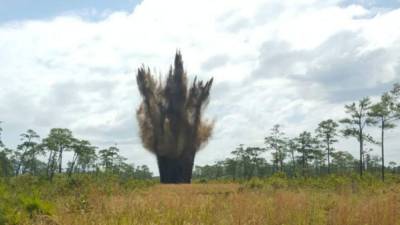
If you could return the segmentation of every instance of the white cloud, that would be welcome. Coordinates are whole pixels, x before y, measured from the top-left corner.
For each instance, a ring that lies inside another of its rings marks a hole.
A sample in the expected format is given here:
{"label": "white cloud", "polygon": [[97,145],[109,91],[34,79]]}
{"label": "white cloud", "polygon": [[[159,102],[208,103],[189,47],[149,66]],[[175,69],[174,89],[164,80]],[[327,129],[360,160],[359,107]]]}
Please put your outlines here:
{"label": "white cloud", "polygon": [[[197,163],[204,164],[227,156],[237,144],[262,145],[263,138],[274,123],[283,123],[288,134],[294,135],[304,129],[314,129],[320,120],[332,117],[336,119],[343,117],[343,103],[354,101],[362,95],[377,95],[399,78],[400,66],[400,26],[400,9],[382,12],[374,16],[373,12],[359,5],[339,6],[339,1],[304,0],[292,2],[253,0],[247,2],[227,0],[221,1],[145,0],[130,13],[115,12],[96,22],[91,22],[70,13],[47,21],[22,21],[0,25],[0,84],[1,120],[5,121],[5,141],[15,145],[19,133],[31,127],[45,135],[51,127],[68,127],[81,137],[89,139],[102,147],[118,142],[123,152],[132,162],[149,164],[156,171],[155,159],[140,146],[135,118],[135,111],[140,101],[135,82],[135,70],[143,63],[164,74],[168,69],[177,48],[182,50],[186,67],[190,75],[198,75],[202,80],[215,76],[215,84],[207,116],[217,120],[214,137],[197,158]],[[394,153],[394,149],[388,149],[388,154],[400,161],[400,153]],[[352,153],[356,153],[352,146],[346,145]],[[396,143],[393,135],[389,142]]]}

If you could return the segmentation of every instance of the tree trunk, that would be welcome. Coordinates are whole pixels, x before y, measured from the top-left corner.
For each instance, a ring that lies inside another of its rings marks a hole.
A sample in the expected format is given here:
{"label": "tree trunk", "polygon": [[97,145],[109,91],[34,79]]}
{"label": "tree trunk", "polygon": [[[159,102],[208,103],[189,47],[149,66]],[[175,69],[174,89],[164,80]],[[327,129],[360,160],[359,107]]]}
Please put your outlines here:
{"label": "tree trunk", "polygon": [[56,152],[53,152],[50,164],[49,176],[49,180],[52,181],[53,179],[54,173],[56,169],[57,164],[56,159],[56,154],[57,156]]}
{"label": "tree trunk", "polygon": [[25,160],[25,155],[26,151],[25,150],[22,154],[21,152],[21,155],[19,159],[19,160],[15,173],[15,174],[17,177],[20,173],[20,171],[22,175],[23,174],[25,169],[25,165],[24,167],[23,164]]}
{"label": "tree trunk", "polygon": [[362,129],[360,126],[359,136],[360,152],[360,162],[359,166],[360,177],[362,177],[363,173],[363,134]]}
{"label": "tree trunk", "polygon": [[21,169],[21,164],[23,163],[19,162],[15,170],[15,176],[18,176]]}
{"label": "tree trunk", "polygon": [[292,166],[293,172],[292,172],[294,177],[296,177],[296,167],[294,154],[294,150],[291,151],[292,159]]}
{"label": "tree trunk", "polygon": [[58,172],[61,173],[62,173],[62,159],[63,149],[60,149],[59,154],[59,159]]}
{"label": "tree trunk", "polygon": [[50,177],[50,173],[51,165],[52,161],[50,160],[52,160],[53,152],[54,151],[50,151],[49,156],[48,162],[47,165],[47,177]]}
{"label": "tree trunk", "polygon": [[32,175],[36,175],[36,171],[37,169],[35,158],[36,160],[35,155],[35,153],[32,154],[32,160],[31,158],[32,162],[31,161],[32,169]]}
{"label": "tree trunk", "polygon": [[382,163],[381,173],[382,177],[382,181],[384,181],[385,177],[385,172],[384,155],[384,134],[385,124],[384,120],[382,120],[382,124],[381,137],[381,151],[382,157],[381,155]]}
{"label": "tree trunk", "polygon": [[327,145],[328,150],[327,148],[328,151],[327,154],[328,168],[328,174],[332,173],[331,172],[330,161],[330,141],[328,138]]}
{"label": "tree trunk", "polygon": [[73,172],[74,168],[77,158],[77,154],[75,153],[73,157],[73,159],[71,163],[71,165],[68,172],[68,175],[70,178]]}
{"label": "tree trunk", "polygon": [[302,164],[303,169],[302,167],[302,174],[304,178],[305,175],[305,164],[306,164],[305,159],[305,155],[304,151],[306,150],[303,150],[302,161],[303,166]]}

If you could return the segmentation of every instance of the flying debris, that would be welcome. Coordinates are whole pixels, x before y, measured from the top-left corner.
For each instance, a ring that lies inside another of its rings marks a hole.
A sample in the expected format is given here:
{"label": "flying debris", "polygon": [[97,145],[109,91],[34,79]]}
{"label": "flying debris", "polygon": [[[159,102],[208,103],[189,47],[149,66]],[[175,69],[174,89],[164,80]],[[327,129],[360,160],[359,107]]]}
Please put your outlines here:
{"label": "flying debris", "polygon": [[213,82],[212,77],[208,82],[199,81],[195,78],[191,86],[188,88],[187,74],[184,69],[181,53],[178,51],[175,56],[174,66],[170,68],[166,81],[157,80],[145,66],[139,68],[137,74],[137,83],[142,97],[142,101],[137,112],[137,118],[139,123],[141,139],[144,147],[156,155],[160,176],[161,183],[191,183],[193,166],[196,153],[200,149],[206,144],[212,133],[214,122],[202,118],[203,112],[209,101],[210,90]]}

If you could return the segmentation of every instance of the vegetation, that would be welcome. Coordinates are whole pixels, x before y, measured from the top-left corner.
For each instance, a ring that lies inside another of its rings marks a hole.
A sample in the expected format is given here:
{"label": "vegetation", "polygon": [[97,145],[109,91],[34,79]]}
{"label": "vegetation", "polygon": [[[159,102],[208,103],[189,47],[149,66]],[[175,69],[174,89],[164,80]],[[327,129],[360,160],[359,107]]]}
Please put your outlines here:
{"label": "vegetation", "polygon": [[364,148],[364,141],[366,140],[373,143],[374,141],[371,136],[365,133],[365,128],[373,123],[373,119],[367,115],[370,108],[371,103],[370,99],[367,97],[359,101],[358,104],[354,103],[345,106],[346,110],[346,113],[351,116],[340,121],[340,122],[346,125],[346,128],[342,131],[345,137],[353,137],[357,139],[359,143],[359,150],[360,154],[359,167],[360,176],[364,175],[363,174],[364,168],[363,164]]}
{"label": "vegetation", "polygon": [[369,225],[400,225],[400,199],[398,194],[400,190],[400,181],[398,176],[388,175],[384,184],[381,180],[365,174],[362,179],[357,176],[340,176],[334,175],[318,178],[287,178],[280,172],[271,177],[263,179],[254,178],[241,182],[223,182],[211,181],[205,184],[196,180],[190,185],[160,185],[151,180],[125,180],[113,175],[102,174],[98,176],[83,174],[76,175],[71,179],[65,175],[55,174],[52,182],[29,175],[14,177],[0,183],[0,224],[53,224],[68,225],[91,224],[147,225],[154,224],[224,224],[228,225],[235,224],[261,225],[265,224],[280,225],[319,225],[323,224],[350,225],[364,224]]}
{"label": "vegetation", "polygon": [[[126,195],[138,192],[142,189],[154,185],[154,180],[144,180],[128,178],[114,174],[101,173],[75,174],[70,178],[65,174],[56,173],[51,181],[27,174],[0,180],[0,225],[39,224],[78,224],[80,220],[80,224],[102,224],[100,223],[91,223],[82,220],[82,216],[87,216],[95,207],[99,208],[115,195]],[[74,221],[68,220],[64,220],[65,216],[71,219],[75,217]],[[103,215],[112,216],[111,211]]]}
{"label": "vegetation", "polygon": [[[34,131],[30,129],[21,135],[21,139],[22,143],[15,149],[8,148],[3,145],[0,148],[0,176],[6,178],[29,175],[35,176],[52,181],[56,174],[66,174],[70,177],[79,174],[107,174],[116,175],[127,178],[149,179],[153,176],[149,168],[145,165],[134,167],[136,166],[126,163],[126,159],[119,154],[119,149],[115,146],[96,151],[97,147],[93,146],[89,141],[76,138],[70,130],[66,129],[55,128],[50,131],[47,137],[41,140],[38,134]],[[68,163],[64,168],[63,160],[63,156],[66,151],[74,152],[72,158]]]}
{"label": "vegetation", "polygon": [[337,127],[340,125],[331,119],[329,119],[321,122],[316,130],[317,134],[317,137],[320,138],[322,146],[326,151],[327,160],[328,172],[329,174],[331,171],[331,165],[330,158],[331,160],[331,155],[334,149],[332,145],[339,140],[336,139],[337,133]]}
{"label": "vegetation", "polygon": [[[384,180],[385,163],[384,158],[384,148],[385,130],[392,129],[396,127],[395,121],[400,119],[399,111],[400,105],[394,101],[394,97],[388,93],[386,93],[381,96],[381,100],[370,108],[369,116],[373,119],[375,124],[378,124],[378,126],[381,130],[381,138],[380,142],[381,146],[381,162],[382,180]],[[392,92],[396,94],[396,85]]]}
{"label": "vegetation", "polygon": [[[324,120],[318,124],[314,134],[309,131],[303,131],[296,137],[287,137],[279,124],[273,126],[269,135],[264,139],[266,145],[262,147],[246,147],[242,144],[235,150],[231,152],[233,157],[219,161],[212,165],[196,166],[194,172],[194,177],[202,180],[223,179],[249,179],[253,177],[266,178],[278,172],[282,172],[290,177],[318,177],[327,175],[332,173],[340,175],[350,175],[358,171],[361,177],[365,171],[376,176],[379,172],[382,180],[384,180],[386,172],[398,173],[400,169],[395,162],[389,162],[389,166],[385,167],[384,154],[384,145],[385,131],[396,127],[396,122],[400,121],[400,84],[395,84],[392,90],[383,94],[379,101],[374,103],[367,97],[344,107],[348,117],[337,122],[331,119]],[[353,137],[358,141],[360,157],[358,161],[347,151],[335,149],[335,145],[339,140],[340,134],[344,137]],[[381,156],[373,155],[365,149],[366,143],[381,146]],[[368,125],[371,129],[377,126],[381,134],[380,141],[368,134],[366,129]],[[271,152],[271,163],[268,162],[266,152]]]}
{"label": "vegetation", "polygon": [[[3,130],[0,125],[0,225],[27,224],[194,224],[250,224],[309,225],[332,224],[339,225],[374,224],[391,225],[400,224],[400,167],[394,162],[385,163],[385,134],[390,129],[394,129],[400,119],[400,84],[395,84],[392,90],[383,94],[377,102],[373,102],[369,97],[345,106],[347,118],[337,121],[329,119],[320,122],[313,131],[303,131],[293,137],[286,136],[280,124],[275,124],[264,140],[265,146],[246,146],[242,144],[232,151],[230,157],[210,165],[193,167],[196,153],[207,141],[212,133],[213,123],[202,119],[202,113],[208,101],[212,80],[205,83],[195,80],[189,89],[181,55],[178,51],[165,83],[158,82],[144,66],[138,70],[137,80],[143,101],[137,113],[143,145],[157,156],[161,183],[190,183],[193,177],[195,185],[159,185],[146,165],[134,166],[125,159],[116,145],[100,149],[86,140],[78,138],[67,128],[53,128],[45,138],[41,139],[38,133],[30,129],[20,135],[21,143],[14,148],[6,146],[1,139]],[[335,148],[341,136],[354,138],[359,143],[359,159],[355,159],[349,152]],[[373,155],[367,150],[366,143],[380,146],[381,156]],[[380,138],[374,138],[370,129],[377,129],[380,134]],[[66,158],[67,151],[72,156]]]}

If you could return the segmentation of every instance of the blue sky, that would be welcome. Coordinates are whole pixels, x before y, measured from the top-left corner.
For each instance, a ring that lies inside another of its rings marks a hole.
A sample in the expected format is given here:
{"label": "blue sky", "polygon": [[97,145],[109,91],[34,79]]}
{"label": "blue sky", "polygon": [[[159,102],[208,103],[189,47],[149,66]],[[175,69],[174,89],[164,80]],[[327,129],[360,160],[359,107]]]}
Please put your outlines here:
{"label": "blue sky", "polygon": [[[103,12],[123,11],[127,12],[131,12],[134,8],[141,0],[0,0],[0,22],[4,22],[24,20],[33,20],[31,19],[39,20],[46,19],[58,16],[62,14],[74,12],[79,13],[91,12],[96,11],[99,15]],[[86,15],[87,19],[98,19],[97,15]]]}
{"label": "blue sky", "polygon": [[[102,13],[110,13],[114,11],[120,11],[131,12],[137,4],[143,0],[0,0],[0,22],[6,22],[24,20],[39,20],[51,18],[67,13],[75,13],[83,15],[84,19],[93,20],[101,19],[103,15]],[[400,0],[344,0],[339,4],[345,6],[353,4],[358,4],[370,9],[371,8],[382,8],[391,9],[399,7],[400,3]]]}
{"label": "blue sky", "polygon": [[400,1],[398,0],[344,0],[343,3],[343,4],[347,5],[352,4],[359,4],[367,8],[375,8],[373,7],[380,8],[398,8],[400,4]]}

